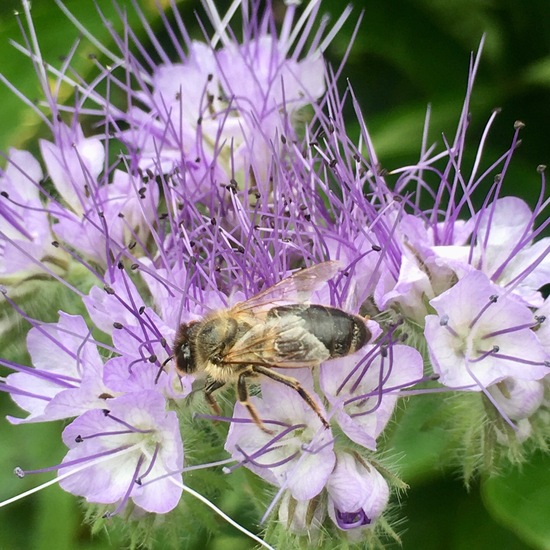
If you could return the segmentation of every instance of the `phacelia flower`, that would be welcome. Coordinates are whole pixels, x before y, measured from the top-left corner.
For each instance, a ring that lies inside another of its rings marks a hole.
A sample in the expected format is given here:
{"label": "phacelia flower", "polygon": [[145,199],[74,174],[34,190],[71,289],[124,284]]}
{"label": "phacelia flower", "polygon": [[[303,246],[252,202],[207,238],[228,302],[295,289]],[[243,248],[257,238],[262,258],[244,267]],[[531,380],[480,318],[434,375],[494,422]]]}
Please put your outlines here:
{"label": "phacelia flower", "polygon": [[491,283],[484,273],[476,271],[468,274],[449,290],[430,302],[438,314],[427,316],[425,333],[434,370],[442,384],[459,389],[479,391],[508,377],[524,380],[538,380],[549,374],[549,368],[545,363],[547,357],[533,329],[536,324],[531,310]]}
{"label": "phacelia flower", "polygon": [[86,498],[89,502],[112,504],[117,504],[117,509],[122,509],[130,499],[143,510],[158,513],[165,513],[173,509],[178,503],[182,494],[181,477],[183,462],[183,447],[176,412],[166,410],[166,402],[158,392],[142,391],[107,400],[105,410],[94,410],[82,414],[63,431],[63,439],[69,450],[60,467],[60,471],[64,473],[88,461],[91,465],[84,470],[80,469],[59,483],[67,491]]}

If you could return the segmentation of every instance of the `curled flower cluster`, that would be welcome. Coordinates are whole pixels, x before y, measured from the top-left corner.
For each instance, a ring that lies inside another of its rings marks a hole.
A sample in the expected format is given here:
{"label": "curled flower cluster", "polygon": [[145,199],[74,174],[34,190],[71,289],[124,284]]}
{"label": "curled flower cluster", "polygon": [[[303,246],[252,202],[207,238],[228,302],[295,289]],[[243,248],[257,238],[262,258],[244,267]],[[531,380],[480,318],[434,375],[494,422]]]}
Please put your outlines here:
{"label": "curled flower cluster", "polygon": [[[264,517],[279,529],[320,541],[328,533],[357,541],[378,535],[377,525],[397,537],[384,519],[393,492],[405,486],[397,477],[385,440],[399,404],[432,391],[472,397],[479,403],[479,428],[496,434],[496,444],[505,451],[547,438],[550,334],[541,287],[550,282],[550,239],[539,237],[549,222],[534,223],[544,210],[544,173],[540,200],[533,211],[520,198],[500,196],[520,128],[518,124],[511,148],[482,174],[461,167],[466,137],[468,104],[478,61],[472,63],[466,101],[454,141],[439,152],[424,150],[417,164],[386,173],[381,170],[368,133],[351,94],[363,130],[359,145],[348,138],[339,97],[321,54],[347,15],[347,10],[333,28],[314,31],[319,4],[308,4],[301,18],[291,2],[278,32],[269,8],[262,12],[255,2],[241,6],[243,25],[239,34],[206,2],[215,33],[209,42],[191,41],[176,10],[174,27],[165,28],[180,59],[174,63],[155,41],[157,64],[136,42],[134,56],[126,35],[112,35],[120,50],[89,86],[79,85],[70,117],[63,113],[48,87],[40,50],[30,50],[50,108],[52,141],[40,141],[40,161],[25,151],[10,150],[0,177],[0,278],[6,307],[31,324],[26,343],[32,366],[6,359],[1,363],[11,371],[0,384],[27,416],[7,418],[14,424],[67,419],[62,438],[69,451],[56,469],[61,488],[103,507],[104,517],[166,514],[179,506],[189,470],[209,467],[227,476],[244,467],[274,489]],[[256,378],[251,397],[239,400],[224,392],[209,409],[199,391],[216,381],[176,368],[178,328],[248,301],[302,268],[331,261],[340,267],[308,297],[288,296],[286,303],[309,301],[363,317],[371,340],[352,354],[326,360],[316,368],[272,369],[293,378],[289,385],[266,377]],[[51,280],[67,289],[72,302],[53,324],[31,317],[26,308],[39,285]],[[215,465],[201,462],[201,430],[217,438]],[[80,123],[84,113],[97,116],[105,131],[87,136]],[[100,82],[125,94],[126,105],[114,105],[97,90]],[[60,84],[69,81],[70,58],[56,74]],[[474,207],[472,194],[486,185],[486,201]],[[27,4],[30,45],[36,43]],[[491,448],[469,449],[475,457]]]}

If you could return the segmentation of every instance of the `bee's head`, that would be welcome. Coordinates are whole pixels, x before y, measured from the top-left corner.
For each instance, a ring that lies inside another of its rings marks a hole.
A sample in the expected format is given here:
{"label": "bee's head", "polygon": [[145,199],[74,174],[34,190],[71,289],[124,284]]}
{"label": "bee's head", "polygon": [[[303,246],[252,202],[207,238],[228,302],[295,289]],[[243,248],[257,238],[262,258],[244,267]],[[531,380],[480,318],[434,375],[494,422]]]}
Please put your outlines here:
{"label": "bee's head", "polygon": [[173,347],[173,354],[176,360],[176,367],[181,373],[190,374],[196,371],[197,367],[194,351],[193,332],[193,326],[198,323],[195,321],[185,324],[181,324],[177,332]]}

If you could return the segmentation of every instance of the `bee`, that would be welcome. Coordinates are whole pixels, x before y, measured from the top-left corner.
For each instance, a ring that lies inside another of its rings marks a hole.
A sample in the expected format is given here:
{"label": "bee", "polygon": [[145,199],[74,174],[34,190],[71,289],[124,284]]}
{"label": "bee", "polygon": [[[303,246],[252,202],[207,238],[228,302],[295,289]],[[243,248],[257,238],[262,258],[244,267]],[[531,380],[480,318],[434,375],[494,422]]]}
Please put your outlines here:
{"label": "bee", "polygon": [[186,374],[201,374],[206,377],[204,391],[206,400],[216,412],[221,413],[212,393],[229,383],[236,384],[238,400],[248,411],[255,424],[267,433],[271,433],[265,426],[249,399],[248,380],[262,376],[283,384],[295,390],[317,415],[325,427],[329,427],[316,402],[295,378],[280,373],[272,368],[285,369],[317,366],[327,360],[348,355],[363,347],[372,337],[362,317],[347,313],[340,309],[324,305],[307,303],[313,292],[336,275],[340,264],[332,260],[301,270],[245,301],[239,302],[229,309],[213,312],[201,320],[180,324],[173,347],[177,370]]}

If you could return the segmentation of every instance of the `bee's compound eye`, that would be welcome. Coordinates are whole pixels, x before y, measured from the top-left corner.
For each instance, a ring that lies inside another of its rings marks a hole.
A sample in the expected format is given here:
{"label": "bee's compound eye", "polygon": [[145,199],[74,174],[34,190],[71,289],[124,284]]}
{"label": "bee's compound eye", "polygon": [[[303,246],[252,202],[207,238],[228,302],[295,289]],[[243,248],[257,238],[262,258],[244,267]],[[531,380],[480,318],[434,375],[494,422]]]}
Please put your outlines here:
{"label": "bee's compound eye", "polygon": [[190,342],[190,328],[193,324],[189,324],[183,324],[179,327],[174,344],[173,351],[174,357],[175,355],[177,369],[181,372],[186,373],[193,373],[196,369],[193,351]]}
{"label": "bee's compound eye", "polygon": [[180,347],[176,354],[176,360],[178,369],[186,373],[190,373],[194,371],[195,367],[189,343],[183,343]]}

